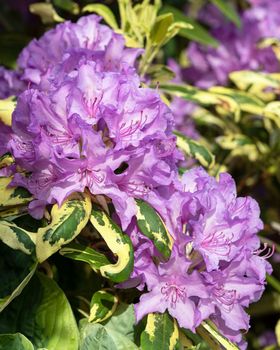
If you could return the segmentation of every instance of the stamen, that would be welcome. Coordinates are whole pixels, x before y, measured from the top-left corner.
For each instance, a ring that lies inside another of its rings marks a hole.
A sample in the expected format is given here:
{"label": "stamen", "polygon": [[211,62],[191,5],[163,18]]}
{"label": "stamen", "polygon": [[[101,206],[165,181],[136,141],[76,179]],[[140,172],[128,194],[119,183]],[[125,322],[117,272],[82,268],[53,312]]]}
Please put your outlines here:
{"label": "stamen", "polygon": [[171,308],[176,308],[176,304],[180,299],[184,304],[186,300],[186,294],[185,289],[184,287],[180,287],[174,284],[168,283],[168,282],[161,288],[161,292],[163,296],[164,294],[164,300],[167,301],[168,301],[169,299]]}
{"label": "stamen", "polygon": [[226,237],[226,236],[223,231],[219,232],[219,233],[215,232],[211,234],[205,239],[201,242],[201,247],[206,250],[216,253],[219,255],[223,256],[227,256],[230,254],[231,248],[230,242],[233,238],[233,234],[231,234],[231,237]]}
{"label": "stamen", "polygon": [[[275,250],[275,245],[273,244],[271,248],[268,244],[269,243],[264,243],[264,247],[261,249],[257,249],[259,250],[254,251],[254,255],[257,255],[264,259],[269,259],[274,254]],[[261,256],[260,254],[264,253],[267,249],[267,252],[263,255]]]}

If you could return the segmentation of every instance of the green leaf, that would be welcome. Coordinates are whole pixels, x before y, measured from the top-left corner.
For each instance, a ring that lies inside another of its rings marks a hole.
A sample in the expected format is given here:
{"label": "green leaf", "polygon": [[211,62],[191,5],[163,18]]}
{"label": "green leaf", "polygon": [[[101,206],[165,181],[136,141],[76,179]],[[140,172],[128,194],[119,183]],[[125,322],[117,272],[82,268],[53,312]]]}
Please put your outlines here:
{"label": "green leaf", "polygon": [[235,116],[235,120],[238,121],[240,118],[240,109],[236,101],[231,97],[219,94],[213,92],[200,90],[192,86],[185,84],[160,84],[160,90],[164,91],[173,96],[180,97],[189,101],[194,102],[202,106],[215,106],[218,113],[224,115],[232,114]]}
{"label": "green leaf", "polygon": [[42,262],[61,248],[61,246],[70,242],[78,235],[88,222],[91,211],[91,200],[89,195],[81,193],[77,193],[70,196],[60,207],[56,204],[52,207],[51,214],[51,223],[47,226],[39,229],[37,233],[36,248],[36,254],[39,262]]}
{"label": "green leaf", "polygon": [[41,20],[44,24],[51,24],[57,22],[63,22],[64,20],[63,18],[58,15],[53,6],[51,3],[41,2],[37,2],[39,3],[34,3],[29,5],[29,9],[31,13],[40,16]]}
{"label": "green leaf", "polygon": [[0,273],[1,277],[0,292],[0,312],[9,305],[12,300],[18,296],[29,282],[35,271],[37,266],[37,264],[31,256],[23,253],[19,251],[14,250],[4,244],[5,243],[0,242],[0,252],[1,256]]}
{"label": "green leaf", "polygon": [[4,155],[0,157],[0,169],[4,168],[13,164],[14,162],[14,160],[12,156],[8,153],[4,154]]}
{"label": "green leaf", "polygon": [[19,332],[28,337],[36,349],[41,348],[45,348],[49,350],[78,350],[79,335],[76,322],[70,306],[65,295],[54,281],[42,274],[39,274],[34,276],[27,287],[20,296],[3,311],[0,315],[0,333],[10,333]]}
{"label": "green leaf", "polygon": [[207,168],[211,168],[214,166],[215,162],[215,157],[206,147],[202,145],[198,142],[184,135],[177,131],[173,132],[177,137],[177,144],[178,148],[182,150],[186,155],[188,157],[190,157],[194,158],[199,161],[199,163],[203,166]]}
{"label": "green leaf", "polygon": [[259,72],[249,71],[243,70],[245,71],[238,71],[230,73],[229,76],[230,79],[240,90],[247,91],[264,101],[271,101],[276,99],[277,94],[279,94],[280,84],[280,73],[275,73],[271,74]]}
{"label": "green leaf", "polygon": [[278,321],[275,328],[275,332],[278,346],[280,346],[280,320],[278,320]]}
{"label": "green leaf", "polygon": [[135,326],[136,322],[135,316],[134,309],[133,305],[131,304],[120,303],[117,307],[117,308],[113,315],[109,319],[105,321],[106,328],[110,328],[121,334],[122,334],[127,337],[132,341],[134,341]]}
{"label": "green leaf", "polygon": [[112,293],[106,290],[100,290],[96,292],[95,292],[91,300],[90,307],[90,315],[88,321],[94,323],[99,323],[107,319],[112,316],[112,315],[115,311],[118,303],[118,298]]}
{"label": "green leaf", "polygon": [[237,350],[239,349],[236,345],[219,333],[214,325],[210,321],[208,322],[203,321],[199,327],[197,329],[198,334],[210,345],[211,349],[216,350],[220,350],[222,345],[226,350]]}
{"label": "green leaf", "polygon": [[237,12],[234,8],[230,3],[229,1],[225,0],[210,0],[225,16],[237,26],[240,28],[241,26],[241,20]]}
{"label": "green leaf", "polygon": [[133,247],[130,239],[110,217],[96,205],[94,205],[92,211],[91,215],[90,220],[92,224],[106,242],[109,248],[118,258],[117,263],[104,266],[100,268],[101,275],[110,279],[115,282],[120,282],[124,281],[128,279],[133,269],[134,260],[134,256]]}
{"label": "green leaf", "polygon": [[13,100],[13,98],[6,98],[8,99],[0,100],[0,122],[8,126],[11,126],[12,120],[12,114],[14,110],[16,105],[16,101]]}
{"label": "green leaf", "polygon": [[13,249],[20,250],[24,253],[29,255],[35,253],[35,248],[36,234],[32,232],[29,232],[21,228],[15,224],[11,222],[4,220],[0,220],[0,239],[7,245]]}
{"label": "green leaf", "polygon": [[80,333],[81,335],[81,341],[80,350],[106,349],[109,350],[140,350],[129,338],[118,332],[112,329],[107,327],[100,324],[84,323]]}
{"label": "green leaf", "polygon": [[78,15],[79,13],[79,5],[75,2],[71,0],[53,0],[54,5],[59,8],[65,11],[67,11],[73,14]]}
{"label": "green leaf", "polygon": [[32,200],[31,194],[24,188],[20,187],[9,187],[9,185],[12,179],[11,177],[0,177],[0,210],[5,209],[7,208],[5,207],[10,207],[28,203]]}
{"label": "green leaf", "polygon": [[34,348],[31,342],[23,335],[19,333],[14,333],[16,334],[0,334],[0,350],[34,350]]}
{"label": "green leaf", "polygon": [[209,91],[212,92],[219,94],[225,95],[231,97],[239,106],[241,110],[241,111],[253,114],[260,115],[262,114],[262,111],[265,106],[264,102],[262,100],[247,92],[239,91],[235,89],[230,89],[228,88],[215,86],[215,87],[210,88]]}
{"label": "green leaf", "polygon": [[173,22],[173,14],[171,13],[167,13],[157,17],[156,21],[154,25],[151,30],[150,37],[152,44],[157,45],[161,45],[165,39],[169,28]]}
{"label": "green leaf", "polygon": [[70,243],[59,251],[60,254],[68,258],[79,261],[84,262],[90,265],[93,270],[100,269],[100,267],[105,266],[110,264],[110,261],[102,254],[89,247],[84,246],[76,243]]}
{"label": "green leaf", "polygon": [[193,19],[184,15],[183,13],[174,7],[170,6],[164,6],[161,11],[163,13],[171,12],[174,16],[174,21],[177,22],[184,22],[191,25],[191,27],[189,28],[183,28],[179,31],[179,35],[180,35],[190,40],[196,41],[202,44],[211,46],[216,47],[218,47],[219,43],[213,36],[210,35],[206,29]]}
{"label": "green leaf", "polygon": [[155,64],[157,65],[152,65],[147,69],[147,73],[152,83],[156,83],[167,82],[171,80],[175,77],[175,73],[167,66],[159,64]]}
{"label": "green leaf", "polygon": [[239,134],[236,134],[232,135],[220,136],[216,138],[216,141],[220,147],[224,149],[231,150],[245,146],[254,144],[252,140],[248,137],[245,135]]}
{"label": "green leaf", "polygon": [[276,101],[275,102],[271,102],[267,104],[263,110],[263,116],[267,118],[272,120],[276,125],[279,129],[280,127],[280,102]]}
{"label": "green leaf", "polygon": [[158,250],[163,256],[164,258],[168,259],[171,253],[173,240],[168,231],[163,221],[160,216],[149,204],[142,200],[136,199],[137,208],[137,212],[136,216],[137,220],[137,224],[142,233],[150,239],[152,240]]}
{"label": "green leaf", "polygon": [[148,314],[146,327],[141,336],[141,350],[157,350],[159,349],[164,350],[172,350],[179,349],[179,332],[177,324],[175,320],[171,318],[167,312],[163,314],[156,313]]}
{"label": "green leaf", "polygon": [[104,21],[111,27],[116,30],[118,29],[118,25],[115,17],[113,12],[112,12],[108,6],[101,4],[90,4],[83,7],[82,12],[83,13],[85,12],[96,13],[102,17],[103,17]]}

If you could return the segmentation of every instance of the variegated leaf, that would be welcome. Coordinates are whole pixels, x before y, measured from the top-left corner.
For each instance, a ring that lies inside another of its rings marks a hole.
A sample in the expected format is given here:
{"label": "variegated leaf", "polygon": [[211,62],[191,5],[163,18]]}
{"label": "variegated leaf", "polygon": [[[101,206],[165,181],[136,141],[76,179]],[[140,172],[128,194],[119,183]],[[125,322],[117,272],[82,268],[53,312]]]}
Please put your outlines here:
{"label": "variegated leaf", "polygon": [[235,100],[236,102],[239,106],[241,110],[241,111],[253,114],[260,115],[262,114],[262,111],[265,105],[263,101],[262,100],[247,92],[241,91],[236,90],[218,86],[215,86],[211,88],[210,87],[209,91],[220,94],[228,96]]}
{"label": "variegated leaf", "polygon": [[9,166],[14,163],[14,160],[12,156],[8,153],[5,154],[0,157],[0,169],[4,168],[8,166]]}
{"label": "variegated leaf", "polygon": [[238,104],[232,97],[226,96],[222,94],[218,94],[213,92],[200,90],[194,87],[189,85],[169,84],[161,84],[160,89],[166,92],[171,95],[179,97],[196,103],[202,106],[214,106],[219,114],[224,115],[232,114],[235,118],[235,120],[239,120],[240,116],[240,109]]}
{"label": "variegated leaf", "polygon": [[4,210],[0,211],[0,219],[5,219],[10,221],[14,219],[27,214],[28,212],[28,207],[24,205],[20,205],[18,206],[9,208],[9,209]]}
{"label": "variegated leaf", "polygon": [[31,201],[32,199],[31,195],[25,188],[19,187],[9,187],[10,181],[11,183],[12,178],[5,177],[1,177],[0,180],[0,210],[5,209],[7,208],[5,207],[15,206],[27,203]]}
{"label": "variegated leaf", "polygon": [[11,126],[12,120],[12,114],[15,108],[17,102],[13,101],[13,98],[7,98],[9,99],[0,100],[0,122],[8,126]]}
{"label": "variegated leaf", "polygon": [[115,311],[118,303],[118,299],[115,295],[110,292],[106,290],[100,290],[96,292],[95,292],[91,300],[90,307],[90,313],[88,321],[94,323],[99,323],[107,319],[112,316],[112,315]]}
{"label": "variegated leaf", "polygon": [[229,76],[230,80],[241,90],[250,92],[253,95],[264,101],[270,101],[274,100],[279,92],[280,86],[279,75],[259,72],[249,71],[243,70],[245,71],[238,71],[230,73]]}
{"label": "variegated leaf", "polygon": [[89,247],[87,247],[73,242],[62,248],[59,252],[62,255],[68,258],[79,261],[84,262],[90,265],[93,270],[101,269],[99,268],[110,264],[110,262],[106,257],[106,256],[100,253]]}
{"label": "variegated leaf", "polygon": [[173,240],[164,224],[164,223],[160,216],[149,204],[142,200],[136,199],[137,208],[137,212],[136,216],[137,220],[137,224],[142,233],[150,239],[152,240],[158,250],[166,259],[170,257],[171,252],[172,248]]}
{"label": "variegated leaf", "polygon": [[39,229],[37,233],[36,248],[36,254],[39,262],[43,261],[56,252],[64,245],[70,242],[78,235],[88,222],[91,211],[91,200],[89,195],[82,193],[76,193],[67,198],[60,208],[56,203],[51,210],[51,223],[47,226]]}
{"label": "variegated leaf", "polygon": [[11,248],[16,250],[20,250],[24,253],[30,255],[34,253],[35,249],[36,233],[26,231],[18,226],[14,223],[9,221],[4,220],[0,220],[0,239],[7,245]]}
{"label": "variegated leaf", "polygon": [[141,350],[157,350],[159,349],[164,350],[174,350],[179,349],[179,330],[175,319],[172,319],[166,311],[164,314],[156,313],[148,314],[146,327],[141,336]]}
{"label": "variegated leaf", "polygon": [[100,234],[107,244],[110,250],[118,257],[118,261],[114,264],[107,265],[100,268],[100,271],[103,276],[108,278],[116,282],[120,282],[124,281],[128,279],[133,269],[134,260],[134,256],[133,247],[130,239],[127,235],[123,233],[119,226],[103,211],[98,207],[94,204],[90,219],[91,222],[95,228]]}
{"label": "variegated leaf", "polygon": [[263,110],[263,113],[264,117],[271,119],[276,125],[279,129],[280,127],[280,102],[276,101],[268,103]]}
{"label": "variegated leaf", "polygon": [[184,135],[177,131],[173,132],[177,137],[177,144],[178,148],[182,150],[186,155],[188,157],[194,158],[203,166],[207,168],[210,168],[214,166],[215,162],[215,156],[204,146],[197,141],[194,140]]}
{"label": "variegated leaf", "polygon": [[248,137],[245,135],[239,134],[236,134],[232,135],[220,136],[216,138],[216,142],[219,144],[221,148],[230,150],[245,146],[254,144],[252,140]]}
{"label": "variegated leaf", "polygon": [[216,350],[220,350],[222,346],[225,350],[237,350],[239,349],[236,345],[219,333],[214,324],[210,322],[205,322],[205,321],[201,323],[201,324],[197,329],[197,333],[210,345],[211,349]]}

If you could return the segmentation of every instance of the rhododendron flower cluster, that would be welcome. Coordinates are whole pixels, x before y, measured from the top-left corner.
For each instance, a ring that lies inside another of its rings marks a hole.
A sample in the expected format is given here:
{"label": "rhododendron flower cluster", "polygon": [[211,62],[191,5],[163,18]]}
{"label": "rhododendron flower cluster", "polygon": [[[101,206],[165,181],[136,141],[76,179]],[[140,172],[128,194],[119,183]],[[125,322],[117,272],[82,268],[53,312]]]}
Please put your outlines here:
{"label": "rhododendron flower cluster", "polygon": [[233,24],[226,20],[218,10],[212,5],[206,6],[201,12],[200,16],[211,28],[211,33],[219,42],[218,48],[211,48],[195,43],[191,43],[186,51],[186,53],[191,63],[191,67],[183,70],[184,78],[196,85],[202,88],[208,88],[214,85],[225,85],[228,81],[229,72],[247,69],[269,72],[279,72],[279,63],[272,49],[273,48],[260,48],[259,45],[262,39],[273,37],[278,39],[280,34],[279,25],[279,1],[275,0],[263,1],[255,1],[251,0],[252,6],[240,14],[242,26],[238,28]]}
{"label": "rhododendron flower cluster", "polygon": [[217,181],[206,173],[203,169],[198,167],[188,171],[182,176],[182,188],[172,196],[167,205],[172,216],[174,244],[171,259],[167,262],[162,261],[156,266],[153,261],[154,250],[143,241],[135,245],[135,269],[131,280],[127,283],[127,287],[138,283],[141,290],[147,284],[148,292],[142,295],[139,302],[136,306],[136,316],[139,321],[146,313],[155,312],[164,312],[167,308],[169,313],[177,319],[180,326],[193,330],[204,320],[209,318],[217,325],[219,330],[230,339],[239,344],[240,348],[246,348],[241,332],[249,329],[249,318],[244,309],[251,303],[259,299],[264,289],[266,273],[271,273],[271,266],[266,260],[272,253],[272,249],[265,247],[260,249],[260,241],[256,234],[263,226],[262,222],[259,217],[260,211],[257,203],[251,197],[237,197],[235,183],[229,174],[225,173],[220,175],[221,180]]}
{"label": "rhododendron flower cluster", "polygon": [[[9,168],[13,178],[11,185],[25,187],[35,198],[29,205],[30,213],[36,218],[41,218],[47,205],[56,203],[60,205],[71,193],[88,191],[93,196],[102,195],[107,202],[112,202],[123,230],[130,236],[135,252],[134,270],[129,280],[118,285],[119,288],[136,287],[143,291],[147,288],[147,293],[143,293],[135,307],[137,321],[150,312],[163,312],[167,309],[172,316],[176,318],[180,326],[195,331],[202,321],[210,318],[227,337],[243,346],[241,331],[249,329],[249,317],[244,310],[250,303],[259,299],[264,289],[265,274],[271,272],[271,268],[262,249],[257,233],[262,227],[258,204],[250,197],[243,198],[237,197],[234,181],[229,174],[221,174],[218,182],[201,168],[194,168],[179,178],[177,164],[183,157],[176,147],[176,138],[173,134],[174,118],[170,110],[162,101],[157,91],[143,86],[134,66],[140,50],[124,48],[124,38],[100,23],[96,15],[81,18],[76,24],[67,22],[46,33],[41,39],[32,41],[20,55],[14,83],[10,81],[2,95],[8,95],[15,88],[15,81],[26,84],[23,89],[20,83],[17,105],[13,114],[11,130],[3,126],[4,144],[0,152],[11,152],[17,166]],[[144,199],[158,211],[169,230],[173,240],[172,254],[169,260],[165,261],[152,243],[138,228],[135,217],[137,208],[135,198]]]}

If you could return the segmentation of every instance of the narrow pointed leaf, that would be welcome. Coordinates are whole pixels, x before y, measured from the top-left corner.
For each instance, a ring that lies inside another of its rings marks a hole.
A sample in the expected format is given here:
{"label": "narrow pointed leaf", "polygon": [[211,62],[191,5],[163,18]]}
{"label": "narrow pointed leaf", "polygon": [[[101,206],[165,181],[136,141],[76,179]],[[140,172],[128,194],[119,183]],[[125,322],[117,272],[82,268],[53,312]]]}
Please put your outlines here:
{"label": "narrow pointed leaf", "polygon": [[262,111],[265,105],[263,101],[251,94],[247,92],[239,91],[235,89],[230,89],[228,88],[215,86],[215,87],[210,88],[209,91],[212,92],[228,96],[235,100],[238,105],[240,106],[241,111],[242,111],[253,114],[260,115],[262,114]]}
{"label": "narrow pointed leaf", "polygon": [[99,323],[102,322],[112,316],[112,315],[116,309],[118,302],[118,298],[112,293],[108,291],[104,290],[100,290],[100,291],[95,292],[91,300],[89,322],[95,323]]}
{"label": "narrow pointed leaf", "polygon": [[216,93],[208,91],[201,90],[189,85],[185,84],[175,84],[160,84],[160,90],[164,91],[173,96],[180,97],[189,101],[194,102],[202,106],[215,106],[218,113],[222,115],[226,115],[230,114],[234,115],[236,121],[240,120],[240,109],[238,103],[231,97]]}
{"label": "narrow pointed leaf", "polygon": [[204,321],[197,329],[198,334],[210,345],[211,343],[211,348],[217,350],[221,349],[221,346],[227,350],[237,350],[239,349],[236,345],[219,333],[213,325],[209,323]]}
{"label": "narrow pointed leaf", "polygon": [[101,4],[88,4],[90,5],[86,5],[82,10],[82,12],[86,12],[95,13],[101,16],[107,24],[111,27],[116,30],[118,29],[118,25],[115,16],[108,6]]}
{"label": "narrow pointed leaf", "polygon": [[100,269],[100,267],[105,266],[110,264],[110,262],[106,257],[106,256],[100,253],[89,247],[87,247],[73,242],[62,248],[59,252],[62,255],[68,258],[79,261],[84,262],[90,265],[93,270]]}
{"label": "narrow pointed leaf", "polygon": [[193,19],[187,16],[176,8],[172,6],[164,6],[161,11],[161,13],[165,13],[170,12],[173,14],[175,22],[184,22],[191,25],[191,27],[187,28],[183,28],[179,30],[179,35],[191,40],[196,41],[202,44],[211,46],[216,47],[220,44],[219,43],[206,29]]}
{"label": "narrow pointed leaf", "polygon": [[36,254],[39,262],[43,261],[56,252],[64,245],[70,242],[78,235],[88,222],[91,211],[91,200],[89,195],[81,193],[77,193],[70,196],[60,207],[56,203],[51,210],[51,223],[47,226],[39,229],[37,233],[36,248]]}
{"label": "narrow pointed leaf", "polygon": [[229,1],[225,0],[211,0],[212,3],[231,21],[237,26],[240,28],[241,26],[241,20],[237,12],[234,8],[230,3]]}
{"label": "narrow pointed leaf", "polygon": [[164,350],[174,350],[179,349],[179,330],[175,319],[172,319],[166,311],[164,314],[154,313],[148,314],[146,327],[141,336],[141,350],[157,350],[159,349]]}
{"label": "narrow pointed leaf", "polygon": [[173,240],[164,224],[164,223],[160,216],[149,204],[142,200],[137,199],[136,202],[138,210],[136,216],[137,220],[137,224],[142,233],[150,239],[152,240],[158,250],[165,258],[169,258],[171,253]]}
{"label": "narrow pointed leaf", "polygon": [[118,260],[115,264],[106,265],[101,267],[100,271],[103,276],[109,278],[115,282],[120,282],[124,281],[128,279],[133,269],[134,260],[134,256],[133,247],[130,239],[120,228],[105,212],[100,209],[95,205],[92,210],[90,220],[92,224],[106,242],[110,250],[117,256]]}
{"label": "narrow pointed leaf", "polygon": [[156,21],[151,31],[150,36],[151,42],[154,44],[159,45],[164,41],[167,34],[169,28],[173,22],[173,14],[171,13],[167,13],[157,17]]}
{"label": "narrow pointed leaf", "polygon": [[195,158],[201,165],[207,168],[211,168],[214,166],[215,162],[215,156],[204,146],[198,142],[182,134],[177,131],[174,132],[177,137],[177,144],[178,148],[182,150],[185,153],[187,157]]}
{"label": "narrow pointed leaf", "polygon": [[30,255],[35,252],[35,248],[36,234],[32,232],[27,231],[13,223],[5,220],[0,220],[0,240],[1,240],[12,249],[19,250],[26,254]]}

